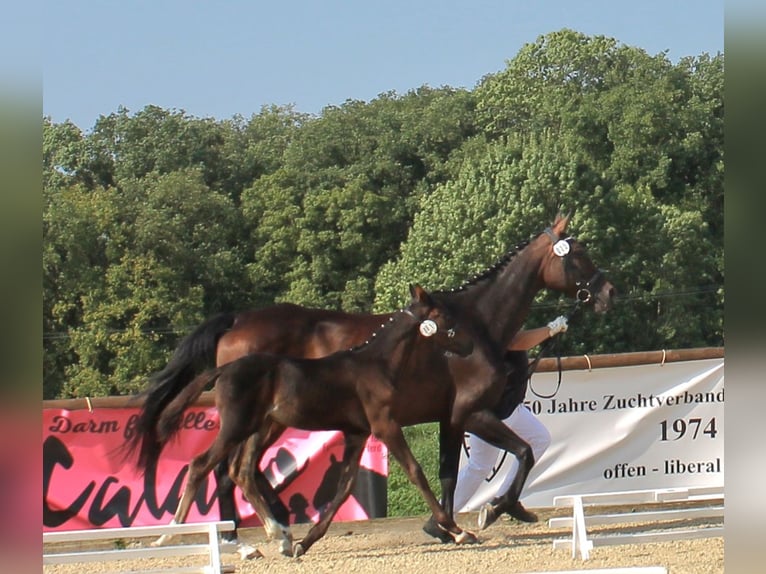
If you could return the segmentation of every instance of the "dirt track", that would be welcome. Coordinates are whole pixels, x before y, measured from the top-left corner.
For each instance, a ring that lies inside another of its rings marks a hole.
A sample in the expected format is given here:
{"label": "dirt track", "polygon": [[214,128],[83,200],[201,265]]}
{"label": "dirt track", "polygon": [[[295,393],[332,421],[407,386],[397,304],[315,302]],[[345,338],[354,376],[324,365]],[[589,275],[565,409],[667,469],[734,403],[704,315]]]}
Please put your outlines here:
{"label": "dirt track", "polygon": [[[553,538],[566,538],[571,532],[565,529],[554,530],[547,526],[547,518],[565,515],[562,511],[544,510],[540,512],[541,521],[530,525],[503,518],[486,530],[479,533],[480,544],[468,546],[443,545],[421,532],[424,517],[379,519],[365,522],[336,523],[331,526],[326,537],[318,542],[306,555],[298,559],[286,558],[279,555],[276,543],[266,541],[263,529],[246,529],[240,533],[242,538],[260,549],[264,557],[244,563],[234,554],[224,554],[223,564],[235,565],[237,573],[328,573],[379,574],[456,573],[502,574],[642,566],[665,566],[670,574],[720,574],[724,572],[723,538],[718,537],[637,545],[601,546],[593,549],[589,560],[583,561],[578,557],[572,558],[570,550],[553,548]],[[88,564],[45,566],[45,574],[89,574],[131,569],[141,571],[202,564],[202,558],[185,558],[98,564]],[[475,525],[476,514],[460,515],[460,524],[470,529]],[[306,531],[308,525],[295,525],[294,532],[297,539]],[[681,523],[684,528],[706,526],[707,521]],[[589,528],[589,533],[615,531],[614,527]],[[622,526],[618,532],[627,533],[636,527]]]}

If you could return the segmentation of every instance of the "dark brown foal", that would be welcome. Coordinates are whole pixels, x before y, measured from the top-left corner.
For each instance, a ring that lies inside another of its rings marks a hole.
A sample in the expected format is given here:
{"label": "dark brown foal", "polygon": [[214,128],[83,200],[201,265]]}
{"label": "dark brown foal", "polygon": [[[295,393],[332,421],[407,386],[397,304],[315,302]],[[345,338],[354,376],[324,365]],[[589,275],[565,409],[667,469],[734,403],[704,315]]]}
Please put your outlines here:
{"label": "dark brown foal", "polygon": [[[248,471],[237,475],[237,481],[258,513],[270,535],[281,539],[282,553],[300,556],[324,535],[338,509],[351,493],[365,443],[370,434],[380,439],[403,467],[410,480],[417,486],[439,524],[459,542],[476,539],[472,534],[460,529],[435,497],[419,464],[413,455],[394,416],[398,392],[398,376],[417,346],[425,345],[465,357],[473,350],[473,341],[466,331],[456,329],[453,316],[418,285],[411,289],[413,299],[409,307],[393,315],[369,341],[355,348],[318,359],[292,358],[270,354],[250,354],[200,376],[170,403],[157,424],[162,440],[166,441],[174,431],[177,419],[208,385],[215,383],[220,429],[210,448],[192,460],[186,485],[174,519],[177,524],[185,521],[194,497],[204,477],[242,443],[250,438],[246,458],[237,466]],[[320,518],[303,539],[293,546],[290,532],[276,521],[262,493],[263,480],[258,464],[264,452],[288,426],[308,430],[341,430],[346,441],[338,490],[334,498],[320,513]]]}

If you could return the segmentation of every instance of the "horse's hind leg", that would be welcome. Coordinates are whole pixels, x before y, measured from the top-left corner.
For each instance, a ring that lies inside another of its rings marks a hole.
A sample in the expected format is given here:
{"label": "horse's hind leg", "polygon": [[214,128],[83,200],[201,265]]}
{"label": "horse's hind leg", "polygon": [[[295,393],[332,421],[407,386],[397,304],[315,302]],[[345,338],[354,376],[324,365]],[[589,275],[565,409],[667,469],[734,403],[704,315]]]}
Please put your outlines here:
{"label": "horse's hind leg", "polygon": [[233,478],[234,473],[229,469],[240,468],[243,450],[249,443],[249,441],[241,443],[234,452],[230,454],[229,460],[217,464],[214,471],[217,481],[217,489],[221,520],[235,520],[235,529],[222,534],[222,539],[237,546],[237,552],[242,560],[251,560],[259,555],[257,548],[245,542],[240,541],[238,534],[238,528],[240,520],[236,507],[235,494],[235,488],[236,484]]}
{"label": "horse's hind leg", "polygon": [[[454,519],[454,495],[459,467],[460,448],[462,441],[462,430],[458,430],[453,426],[444,421],[440,421],[439,449],[440,455],[439,475],[442,495],[441,506],[448,515]],[[443,543],[453,542],[453,537],[439,526],[437,518],[432,514],[423,526],[423,530],[429,535],[438,539]]]}
{"label": "horse's hind leg", "polygon": [[235,524],[235,528],[230,531],[222,532],[221,537],[224,541],[232,543],[238,544],[238,529],[240,521],[236,508],[235,497],[235,483],[229,475],[229,468],[231,463],[222,462],[217,464],[214,470],[214,474],[216,479],[216,489],[221,520],[232,520]]}
{"label": "horse's hind leg", "polygon": [[311,527],[303,539],[296,543],[293,550],[295,556],[302,556],[318,540],[324,536],[335,514],[351,493],[357,476],[363,451],[368,435],[364,434],[352,434],[346,433],[341,475],[339,479],[338,489],[334,497],[321,512],[321,516],[318,522]]}
{"label": "horse's hind leg", "polygon": [[[218,463],[225,459],[232,446],[231,444],[226,444],[219,434],[209,449],[196,457],[191,461],[184,491],[173,519],[170,524],[181,524],[186,520],[195,495],[203,480]],[[162,535],[151,545],[158,546],[165,544],[172,539],[173,535]]]}

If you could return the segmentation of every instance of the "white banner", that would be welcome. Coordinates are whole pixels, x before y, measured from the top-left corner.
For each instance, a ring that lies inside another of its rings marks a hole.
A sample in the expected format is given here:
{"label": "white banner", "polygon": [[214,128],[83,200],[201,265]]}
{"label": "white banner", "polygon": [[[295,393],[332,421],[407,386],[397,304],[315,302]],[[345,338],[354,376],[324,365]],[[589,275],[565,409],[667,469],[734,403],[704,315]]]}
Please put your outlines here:
{"label": "white banner", "polygon": [[[724,487],[724,359],[720,359],[598,369],[591,371],[563,371],[560,388],[557,388],[558,373],[541,373],[534,375],[526,396],[526,405],[551,432],[551,445],[532,470],[521,497],[525,505],[531,507],[552,506],[554,496],[564,495],[697,486]],[[496,496],[496,490],[516,462],[513,456],[500,451],[495,469],[470,501],[472,507]],[[461,467],[469,456],[463,448]]]}

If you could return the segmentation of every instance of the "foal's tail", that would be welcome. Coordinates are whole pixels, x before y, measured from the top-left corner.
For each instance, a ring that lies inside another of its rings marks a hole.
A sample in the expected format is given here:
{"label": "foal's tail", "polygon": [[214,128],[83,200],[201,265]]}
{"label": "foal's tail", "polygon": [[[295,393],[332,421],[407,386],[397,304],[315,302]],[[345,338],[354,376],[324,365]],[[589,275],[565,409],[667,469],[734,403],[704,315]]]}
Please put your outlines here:
{"label": "foal's tail", "polygon": [[126,443],[127,457],[138,451],[137,467],[144,472],[148,466],[156,462],[164,445],[176,432],[184,409],[191,405],[199,396],[207,384],[212,383],[218,376],[207,373],[195,379],[195,375],[207,368],[215,367],[217,341],[233,325],[235,316],[232,312],[212,317],[199,326],[182,340],[174,352],[169,363],[161,370],[149,376],[150,386],[135,398],[144,399],[134,429],[134,434]]}

